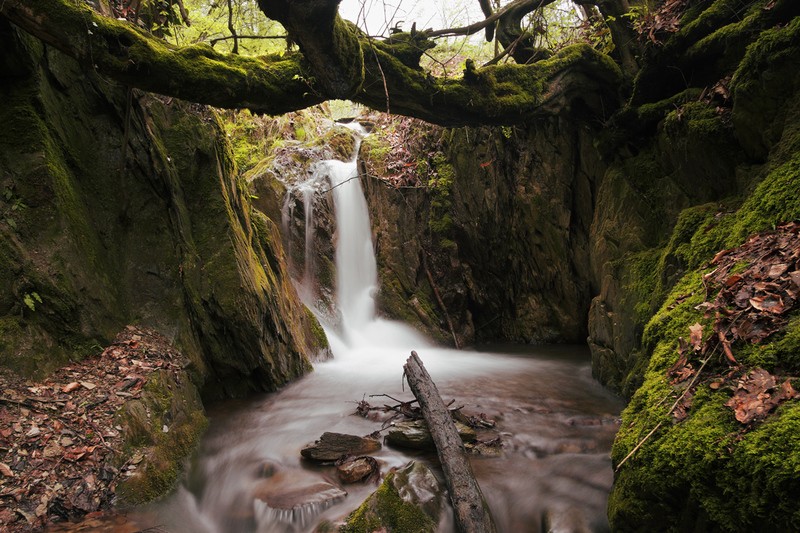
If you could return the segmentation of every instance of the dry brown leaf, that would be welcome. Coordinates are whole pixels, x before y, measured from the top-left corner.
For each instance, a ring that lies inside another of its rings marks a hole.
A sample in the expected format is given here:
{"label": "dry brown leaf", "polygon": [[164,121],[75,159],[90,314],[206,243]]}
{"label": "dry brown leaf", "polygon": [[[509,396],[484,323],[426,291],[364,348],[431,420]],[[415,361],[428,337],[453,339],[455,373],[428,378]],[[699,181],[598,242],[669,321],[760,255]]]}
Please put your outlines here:
{"label": "dry brown leaf", "polygon": [[721,330],[718,334],[718,337],[723,348],[724,353],[726,358],[730,364],[735,365],[739,365],[735,358],[732,352],[730,343],[724,333]]}
{"label": "dry brown leaf", "polygon": [[711,264],[716,264],[725,256],[732,252],[731,248],[726,250],[722,250],[717,253],[711,261]]}
{"label": "dry brown leaf", "polygon": [[10,478],[14,477],[14,473],[8,465],[4,463],[0,463],[0,475],[1,473],[4,477],[8,477]]}
{"label": "dry brown leaf", "polygon": [[703,327],[700,323],[696,323],[689,327],[690,333],[690,342],[692,346],[696,352],[701,350],[702,344],[702,333]]}
{"label": "dry brown leaf", "polygon": [[736,274],[731,276],[725,281],[725,287],[730,287],[734,285],[743,279],[741,275]]}
{"label": "dry brown leaf", "polygon": [[61,391],[64,393],[68,393],[72,392],[80,387],[80,384],[77,382],[72,382],[68,384],[61,387]]}
{"label": "dry brown leaf", "polygon": [[749,303],[756,309],[775,314],[782,314],[785,310],[783,302],[780,296],[768,293],[768,294],[761,296],[756,296],[749,299]]}

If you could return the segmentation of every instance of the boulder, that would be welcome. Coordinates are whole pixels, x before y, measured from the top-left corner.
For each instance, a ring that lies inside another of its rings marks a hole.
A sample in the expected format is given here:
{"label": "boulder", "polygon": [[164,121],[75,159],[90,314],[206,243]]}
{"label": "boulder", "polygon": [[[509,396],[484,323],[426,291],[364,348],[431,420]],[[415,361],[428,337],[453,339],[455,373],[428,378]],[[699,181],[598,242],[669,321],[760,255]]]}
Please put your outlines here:
{"label": "boulder", "polygon": [[301,450],[302,457],[309,460],[324,463],[335,462],[343,457],[352,455],[355,456],[364,455],[380,449],[381,445],[379,441],[373,439],[338,433],[326,432],[313,444],[308,446]]}
{"label": "boulder", "polygon": [[379,530],[391,533],[436,533],[440,521],[444,498],[444,489],[430,469],[421,463],[413,461],[401,469],[389,473],[379,487],[361,506],[348,516],[347,521],[340,529],[340,533],[360,533]]}

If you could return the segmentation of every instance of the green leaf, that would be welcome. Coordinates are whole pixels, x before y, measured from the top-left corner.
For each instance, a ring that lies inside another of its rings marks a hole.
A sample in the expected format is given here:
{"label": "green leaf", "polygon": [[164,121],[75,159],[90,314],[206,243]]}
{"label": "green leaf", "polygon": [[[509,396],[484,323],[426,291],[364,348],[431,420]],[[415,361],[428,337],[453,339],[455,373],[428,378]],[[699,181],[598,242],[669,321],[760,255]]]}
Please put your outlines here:
{"label": "green leaf", "polygon": [[23,298],[23,301],[28,308],[32,311],[35,311],[35,304],[31,294],[26,293]]}

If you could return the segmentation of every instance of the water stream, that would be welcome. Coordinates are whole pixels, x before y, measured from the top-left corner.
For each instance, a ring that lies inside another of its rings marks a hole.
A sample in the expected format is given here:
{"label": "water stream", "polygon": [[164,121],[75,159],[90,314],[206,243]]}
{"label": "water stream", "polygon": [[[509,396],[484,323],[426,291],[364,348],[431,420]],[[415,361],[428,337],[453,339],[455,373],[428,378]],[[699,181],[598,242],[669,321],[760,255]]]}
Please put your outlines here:
{"label": "water stream", "polygon": [[[367,208],[354,162],[325,161],[319,164],[315,181],[326,175],[335,197],[338,324],[325,327],[335,358],[315,365],[315,371],[278,392],[245,401],[227,403],[210,411],[211,426],[185,480],[173,496],[156,508],[159,525],[171,532],[312,532],[322,520],[337,521],[355,508],[376,488],[374,484],[345,485],[347,496],[332,502],[282,506],[269,504],[321,481],[335,481],[334,467],[316,467],[300,459],[300,449],[327,431],[363,435],[376,431],[381,424],[353,415],[357,401],[372,394],[387,394],[397,398],[413,398],[402,382],[402,366],[411,349],[417,350],[445,399],[455,398],[468,411],[494,418],[503,443],[501,457],[474,457],[472,465],[501,532],[540,532],[545,515],[552,531],[606,531],[605,506],[612,479],[609,452],[621,403],[592,380],[587,349],[573,346],[543,347],[498,346],[485,351],[455,351],[437,347],[407,326],[376,317],[374,297],[378,284]],[[385,447],[374,454],[384,472],[416,458],[435,466],[435,455]],[[392,403],[384,398],[367,399],[373,404]],[[452,532],[452,525],[445,520],[439,529]],[[306,201],[308,217],[312,202]]]}

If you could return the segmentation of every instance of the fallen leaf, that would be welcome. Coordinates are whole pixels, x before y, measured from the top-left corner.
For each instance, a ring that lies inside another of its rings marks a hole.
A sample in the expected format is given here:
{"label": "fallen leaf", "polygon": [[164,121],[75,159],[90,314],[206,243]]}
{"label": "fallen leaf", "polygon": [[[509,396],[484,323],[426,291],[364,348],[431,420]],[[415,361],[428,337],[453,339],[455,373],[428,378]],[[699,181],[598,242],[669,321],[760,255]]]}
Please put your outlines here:
{"label": "fallen leaf", "polygon": [[777,263],[779,264],[774,264],[770,266],[767,276],[774,279],[779,278],[785,274],[790,266],[786,263]]}
{"label": "fallen leaf", "polygon": [[773,294],[767,294],[763,296],[756,296],[749,299],[749,303],[755,308],[761,311],[769,312],[775,314],[780,314],[784,312],[785,308],[782,300],[780,296]]}
{"label": "fallen leaf", "polygon": [[717,253],[711,261],[711,264],[715,264],[721,259],[725,256],[729,254],[732,250],[728,249],[726,250],[722,250]]}
{"label": "fallen leaf", "polygon": [[72,382],[60,388],[63,393],[69,393],[79,388],[80,384],[77,382]]}
{"label": "fallen leaf", "polygon": [[701,350],[702,342],[702,330],[703,328],[701,324],[697,323],[689,327],[690,333],[690,342],[696,352]]}
{"label": "fallen leaf", "polygon": [[756,368],[740,380],[735,392],[725,405],[733,409],[735,417],[741,424],[748,424],[762,419],[784,401],[797,397],[796,392],[788,379],[783,383],[778,391],[774,392],[777,387],[775,377],[765,370],[760,368]]}
{"label": "fallen leaf", "polygon": [[725,287],[730,287],[734,285],[743,279],[741,275],[736,274],[731,276],[725,281]]}
{"label": "fallen leaf", "polygon": [[729,363],[733,365],[738,365],[738,363],[733,355],[730,343],[723,332],[721,330],[718,334],[718,337],[722,345],[725,356]]}
{"label": "fallen leaf", "polygon": [[81,380],[80,385],[87,389],[91,390],[97,387],[96,386],[96,385],[90,382],[82,381]]}
{"label": "fallen leaf", "polygon": [[13,478],[14,476],[15,478],[14,473],[8,465],[4,463],[0,463],[0,474],[1,474],[5,477]]}

